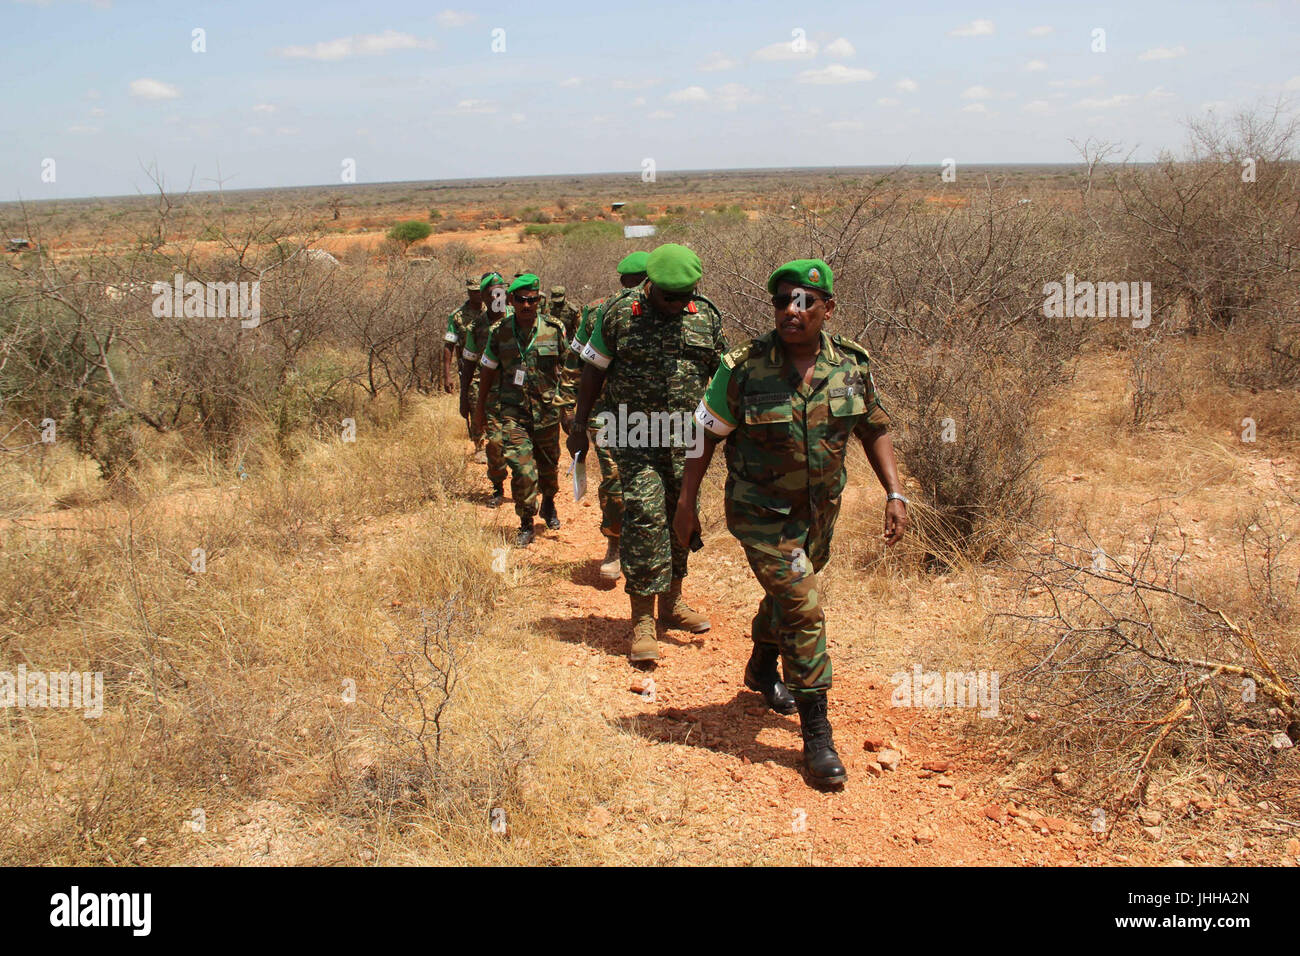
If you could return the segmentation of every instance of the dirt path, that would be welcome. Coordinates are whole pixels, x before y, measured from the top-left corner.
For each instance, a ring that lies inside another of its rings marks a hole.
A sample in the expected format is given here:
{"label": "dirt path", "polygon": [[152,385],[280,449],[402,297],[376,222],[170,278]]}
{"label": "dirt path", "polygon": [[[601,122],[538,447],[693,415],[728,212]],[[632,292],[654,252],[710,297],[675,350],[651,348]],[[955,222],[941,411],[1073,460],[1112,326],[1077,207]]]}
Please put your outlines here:
{"label": "dirt path", "polygon": [[[591,697],[607,719],[627,733],[633,746],[651,747],[649,790],[675,793],[687,778],[694,789],[691,846],[677,857],[684,862],[762,861],[745,843],[766,838],[798,849],[800,860],[838,864],[1072,864],[1111,857],[1084,825],[1011,808],[986,755],[970,751],[941,712],[891,707],[889,671],[846,664],[836,640],[836,622],[846,619],[846,608],[829,607],[831,652],[836,668],[831,714],[838,747],[849,771],[848,785],[839,793],[821,793],[803,782],[798,718],[767,712],[758,695],[743,688],[741,676],[749,649],[748,624],[761,594],[734,539],[720,532],[694,557],[686,586],[687,600],[710,616],[714,627],[704,635],[660,631],[661,660],[653,672],[654,700],[631,689],[643,675],[626,661],[629,608],[622,578],[614,588],[599,579],[597,567],[604,549],[592,481],[590,499],[577,506],[564,486],[557,501],[564,526],[556,533],[537,523],[537,539],[521,559],[554,578],[553,587],[519,593],[518,600],[534,602],[536,628],[552,637],[562,665],[588,671]],[[896,771],[872,775],[864,742],[869,735],[902,744],[903,760]],[[478,508],[484,525],[511,528],[514,517],[509,499],[499,512]],[[945,773],[922,769],[934,760],[951,763]]]}

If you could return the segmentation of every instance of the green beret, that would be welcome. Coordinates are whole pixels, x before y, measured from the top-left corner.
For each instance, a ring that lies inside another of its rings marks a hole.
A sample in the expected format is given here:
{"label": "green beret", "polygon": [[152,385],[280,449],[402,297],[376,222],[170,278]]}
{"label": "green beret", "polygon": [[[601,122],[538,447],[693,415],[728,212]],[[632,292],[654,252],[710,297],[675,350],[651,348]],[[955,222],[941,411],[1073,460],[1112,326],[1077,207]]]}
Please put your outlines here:
{"label": "green beret", "polygon": [[648,253],[641,251],[635,251],[623,258],[618,264],[616,268],[617,273],[621,275],[637,274],[646,272],[646,264],[648,257]]}
{"label": "green beret", "polygon": [[804,259],[787,262],[772,273],[768,280],[767,287],[770,294],[775,294],[778,283],[783,280],[788,280],[800,287],[817,289],[829,296],[833,295],[833,276],[830,268],[822,259]]}
{"label": "green beret", "polygon": [[481,281],[480,286],[480,291],[486,291],[490,286],[502,284],[506,281],[498,272],[493,272],[484,276]]}
{"label": "green beret", "polygon": [[540,289],[540,280],[538,276],[530,273],[522,273],[508,286],[508,293],[513,294],[517,291],[528,289]]}
{"label": "green beret", "polygon": [[699,258],[693,251],[679,244],[668,243],[658,247],[648,255],[645,264],[645,270],[650,280],[655,286],[668,293],[684,293],[693,290],[702,277],[702,268]]}

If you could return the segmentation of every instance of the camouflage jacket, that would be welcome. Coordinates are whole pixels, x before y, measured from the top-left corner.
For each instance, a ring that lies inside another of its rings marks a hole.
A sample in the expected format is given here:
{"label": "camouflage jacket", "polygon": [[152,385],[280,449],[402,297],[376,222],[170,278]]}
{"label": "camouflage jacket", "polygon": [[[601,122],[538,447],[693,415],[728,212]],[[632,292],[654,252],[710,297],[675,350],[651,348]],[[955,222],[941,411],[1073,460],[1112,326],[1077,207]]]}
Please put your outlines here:
{"label": "camouflage jacket", "polygon": [[566,348],[563,323],[547,315],[539,315],[527,342],[521,342],[512,311],[509,316],[492,327],[480,359],[482,367],[496,369],[498,374],[489,402],[497,411],[541,428],[559,422],[558,398],[562,365]]}
{"label": "camouflage jacket", "polygon": [[548,303],[545,310],[546,314],[556,319],[562,323],[565,329],[566,339],[572,339],[580,317],[579,310],[566,301],[561,306],[557,307]]}
{"label": "camouflage jacket", "polygon": [[[582,354],[585,347],[590,338],[591,331],[603,307],[614,300],[633,290],[621,289],[612,295],[598,299],[583,307],[578,325],[572,336],[565,359],[563,389],[561,405],[567,408],[576,405],[576,397],[583,365]],[[598,396],[592,410],[593,415],[599,412],[604,406]]]}
{"label": "camouflage jacket", "polygon": [[590,336],[583,349],[582,360],[606,371],[603,400],[605,408],[652,413],[683,413],[689,417],[727,348],[719,310],[704,296],[694,295],[685,310],[676,316],[664,316],[655,312],[642,285],[608,301],[595,317]]}
{"label": "camouflage jacket", "polygon": [[464,348],[467,326],[485,310],[481,308],[478,312],[471,311],[468,299],[450,315],[443,341],[449,346],[457,346]]}
{"label": "camouflage jacket", "polygon": [[725,451],[728,470],[726,496],[735,505],[803,516],[837,502],[845,483],[845,457],[849,436],[855,434],[868,444],[888,428],[889,420],[877,397],[866,349],[852,340],[823,331],[811,385],[806,385],[785,356],[783,344],[775,330],[727,353],[696,410],[696,419],[714,438],[726,438]]}
{"label": "camouflage jacket", "polygon": [[466,328],[463,341],[462,358],[466,361],[473,363],[473,369],[470,376],[471,382],[477,373],[482,352],[494,326],[505,319],[509,319],[513,313],[508,307],[504,316],[485,308],[475,316]]}

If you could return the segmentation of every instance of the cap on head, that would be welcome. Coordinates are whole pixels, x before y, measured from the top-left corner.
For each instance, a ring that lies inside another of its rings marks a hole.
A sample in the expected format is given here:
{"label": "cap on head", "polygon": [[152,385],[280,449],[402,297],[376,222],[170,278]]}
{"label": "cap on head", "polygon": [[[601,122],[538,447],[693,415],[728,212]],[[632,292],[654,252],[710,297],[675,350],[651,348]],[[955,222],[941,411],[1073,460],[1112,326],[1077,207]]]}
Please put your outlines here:
{"label": "cap on head", "polygon": [[482,278],[480,284],[480,291],[486,291],[491,285],[496,285],[503,284],[505,281],[501,274],[496,272],[491,272],[485,274]]}
{"label": "cap on head", "polygon": [[550,290],[550,298],[553,300],[564,300],[566,297],[566,288],[561,285],[555,285]]}
{"label": "cap on head", "polygon": [[789,281],[798,286],[822,291],[829,297],[833,296],[833,275],[829,266],[822,259],[802,259],[788,262],[776,269],[768,279],[767,288],[770,294],[775,294],[779,281]]}
{"label": "cap on head", "polygon": [[466,292],[481,291],[481,279],[472,277],[467,277],[465,281]]}
{"label": "cap on head", "polygon": [[670,294],[690,292],[698,283],[702,276],[702,267],[698,256],[687,247],[673,243],[668,243],[658,247],[647,256],[645,270],[651,282],[662,291]]}
{"label": "cap on head", "polygon": [[645,273],[648,253],[641,251],[635,251],[626,256],[618,263],[616,270],[619,275],[625,275]]}
{"label": "cap on head", "polygon": [[510,284],[507,291],[511,294],[521,290],[540,288],[540,280],[538,276],[530,273],[523,273],[518,276]]}

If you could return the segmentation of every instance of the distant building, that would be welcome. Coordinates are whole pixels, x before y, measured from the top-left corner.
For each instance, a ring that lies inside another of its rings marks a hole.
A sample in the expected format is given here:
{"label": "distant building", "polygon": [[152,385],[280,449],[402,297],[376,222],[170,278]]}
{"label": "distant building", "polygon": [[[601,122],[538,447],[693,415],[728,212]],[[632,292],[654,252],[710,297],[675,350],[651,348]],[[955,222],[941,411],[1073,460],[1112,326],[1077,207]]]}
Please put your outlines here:
{"label": "distant building", "polygon": [[33,249],[35,245],[31,240],[24,238],[11,238],[7,240],[6,247],[6,252],[16,252]]}
{"label": "distant building", "polygon": [[629,225],[624,227],[624,238],[644,238],[656,235],[656,227],[653,225]]}

